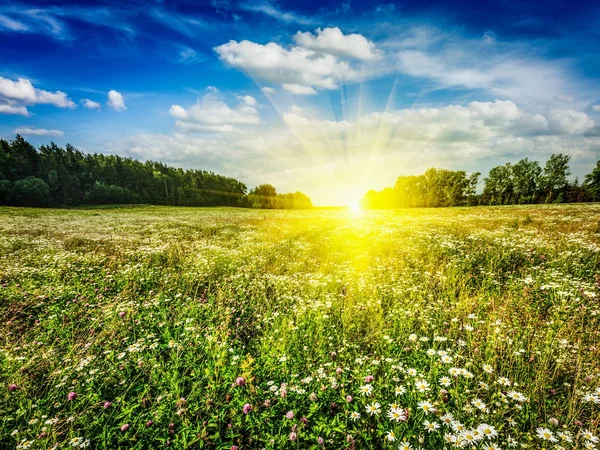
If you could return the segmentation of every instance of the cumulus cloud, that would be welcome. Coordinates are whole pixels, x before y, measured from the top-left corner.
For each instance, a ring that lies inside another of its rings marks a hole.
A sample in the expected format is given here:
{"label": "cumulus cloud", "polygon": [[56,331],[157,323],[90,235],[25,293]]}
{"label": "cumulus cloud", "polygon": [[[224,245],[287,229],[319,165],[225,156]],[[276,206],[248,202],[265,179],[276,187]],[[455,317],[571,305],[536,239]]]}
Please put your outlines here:
{"label": "cumulus cloud", "polygon": [[254,97],[247,95],[239,98],[241,103],[233,108],[226,104],[218,93],[211,92],[198,99],[197,103],[187,109],[179,105],[172,105],[169,111],[170,114],[177,119],[176,126],[179,130],[186,132],[230,132],[235,130],[239,126],[257,125],[261,122],[258,111],[256,108],[257,103]]}
{"label": "cumulus cloud", "polygon": [[249,95],[244,95],[246,96],[242,96],[238,97],[243,103],[249,106],[256,106],[257,104],[257,102],[255,98]]}
{"label": "cumulus cloud", "polygon": [[124,99],[124,96],[120,93],[114,90],[108,91],[108,98],[107,105],[116,111],[123,111],[127,110]]}
{"label": "cumulus cloud", "polygon": [[23,78],[19,78],[15,81],[0,76],[0,98],[20,102],[24,104],[48,104],[63,108],[73,108],[77,105],[68,97],[66,93],[60,91],[52,92],[35,88],[29,79]]}
{"label": "cumulus cloud", "polygon": [[29,116],[30,114],[26,107],[21,105],[17,105],[13,103],[7,103],[0,104],[0,114],[13,114],[18,115]]}
{"label": "cumulus cloud", "polygon": [[264,94],[271,94],[275,92],[275,89],[274,89],[270,87],[262,87],[261,90]]}
{"label": "cumulus cloud", "polygon": [[272,42],[264,45],[245,40],[239,42],[233,40],[214,48],[221,60],[230,66],[245,71],[256,78],[288,86],[288,92],[299,91],[305,94],[308,89],[299,89],[298,86],[315,89],[335,89],[341,81],[361,79],[359,75],[348,62],[339,60],[336,56],[315,51],[297,46],[288,50],[278,44]]}
{"label": "cumulus cloud", "polygon": [[597,104],[592,106],[592,110],[596,112],[600,112],[600,104]]}
{"label": "cumulus cloud", "polygon": [[64,135],[63,131],[60,130],[39,128],[24,126],[15,129],[13,133],[19,134],[25,136],[50,136],[59,137]]}
{"label": "cumulus cloud", "polygon": [[93,101],[89,99],[83,99],[82,98],[81,103],[85,108],[90,109],[100,109],[101,107],[100,103]]}
{"label": "cumulus cloud", "polygon": [[366,61],[380,60],[383,56],[381,51],[377,49],[374,43],[360,34],[352,34],[344,35],[340,28],[334,27],[335,28],[316,29],[316,36],[309,32],[298,32],[294,37],[296,44],[305,48],[330,54],[342,57],[348,57]]}
{"label": "cumulus cloud", "polygon": [[[185,123],[178,130],[199,129],[203,134],[148,135],[136,136],[121,144],[118,150],[139,158],[158,159],[181,166],[207,168],[236,177],[249,184],[272,182],[282,191],[299,189],[308,193],[317,204],[333,204],[347,201],[350,195],[359,198],[369,189],[390,186],[399,174],[419,173],[432,166],[469,170],[473,171],[525,157],[543,162],[551,153],[563,152],[573,155],[573,167],[600,156],[600,136],[588,135],[596,123],[584,113],[572,110],[547,110],[542,113],[526,111],[512,101],[472,102],[465,105],[450,105],[434,108],[404,109],[370,113],[356,120],[327,120],[307,115],[301,107],[293,106],[282,114],[283,125],[270,127],[258,126],[258,113],[252,113],[242,121],[236,112],[237,108],[251,108],[242,101],[236,109],[228,106],[220,99],[202,99],[189,109],[174,104],[170,112],[179,121]],[[247,126],[238,126],[240,120]]]}
{"label": "cumulus cloud", "polygon": [[300,95],[312,95],[317,93],[317,91],[311,87],[293,83],[282,83],[282,89],[293,94]]}

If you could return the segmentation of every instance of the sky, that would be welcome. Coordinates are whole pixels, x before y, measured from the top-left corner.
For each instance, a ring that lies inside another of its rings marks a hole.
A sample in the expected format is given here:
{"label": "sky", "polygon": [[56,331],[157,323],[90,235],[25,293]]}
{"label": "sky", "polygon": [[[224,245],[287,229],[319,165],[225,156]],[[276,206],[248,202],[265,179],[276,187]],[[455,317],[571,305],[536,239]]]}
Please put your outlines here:
{"label": "sky", "polygon": [[600,158],[600,3],[568,1],[434,1],[430,2],[241,0],[47,1],[17,2],[0,1],[0,138],[13,139],[17,132],[36,145],[69,143],[83,151],[122,155],[144,160],[157,160],[179,167],[209,170],[244,181],[249,188],[271,182],[279,192],[305,191],[317,206],[354,204],[368,190],[392,186],[399,175],[418,174],[431,167],[487,173],[491,167],[527,157],[544,163],[553,152],[570,154],[573,177],[583,178]]}

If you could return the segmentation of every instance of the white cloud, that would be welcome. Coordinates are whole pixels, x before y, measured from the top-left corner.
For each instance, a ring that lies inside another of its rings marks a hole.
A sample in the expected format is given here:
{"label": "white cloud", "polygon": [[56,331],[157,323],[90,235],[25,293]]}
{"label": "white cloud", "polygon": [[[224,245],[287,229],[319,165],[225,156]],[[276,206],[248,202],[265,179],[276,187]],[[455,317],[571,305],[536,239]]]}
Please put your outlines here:
{"label": "white cloud", "polygon": [[366,61],[373,61],[381,59],[383,56],[381,51],[377,49],[374,43],[360,34],[350,34],[344,35],[340,28],[334,27],[335,28],[316,29],[316,36],[309,32],[298,32],[294,37],[296,44],[305,48],[330,54],[341,57],[348,57]]}
{"label": "white cloud", "polygon": [[251,3],[242,3],[239,7],[244,10],[262,13],[278,20],[288,23],[296,23],[304,25],[309,25],[314,23],[314,19],[302,16],[294,13],[281,11],[277,8],[268,2],[260,4]]}
{"label": "white cloud", "polygon": [[25,136],[29,135],[34,136],[52,136],[59,137],[64,135],[63,131],[59,130],[51,129],[36,128],[32,127],[25,126],[14,129],[14,133],[19,134]]}
{"label": "white cloud", "polygon": [[93,101],[89,99],[83,99],[82,98],[81,103],[85,108],[90,109],[100,109],[101,107],[100,103]]}
{"label": "white cloud", "polygon": [[283,83],[282,88],[286,91],[298,95],[312,95],[317,93],[317,91],[311,87],[292,83]]}
{"label": "white cloud", "polygon": [[3,103],[5,104],[0,104],[0,114],[14,114],[18,115],[29,116],[30,114],[26,107],[24,106],[17,105],[13,103]]}
{"label": "white cloud", "polygon": [[186,109],[179,105],[172,105],[169,111],[170,114],[177,119],[176,125],[179,130],[187,132],[230,132],[235,130],[239,126],[257,125],[261,123],[258,111],[255,107],[257,102],[251,95],[243,96],[239,105],[233,108],[227,105],[222,99],[218,93],[212,92],[198,99],[196,104]]}
{"label": "white cloud", "polygon": [[558,110],[552,110],[550,113],[548,118],[550,130],[557,134],[582,134],[594,128],[595,122],[584,113],[571,110],[566,111]]}
{"label": "white cloud", "polygon": [[597,104],[592,106],[592,110],[596,112],[600,112],[600,104]]}
{"label": "white cloud", "polygon": [[[561,152],[573,155],[573,167],[583,167],[585,161],[600,157],[600,137],[585,134],[596,124],[586,114],[576,111],[548,110],[543,113],[528,112],[511,101],[473,102],[463,105],[449,105],[435,108],[405,109],[370,113],[356,120],[328,120],[306,116],[301,108],[294,106],[282,114],[283,125],[266,128],[262,126],[238,126],[228,117],[234,109],[222,104],[214,108],[200,99],[197,109],[172,105],[171,114],[185,124],[178,129],[205,131],[200,137],[178,133],[172,136],[158,135],[135,136],[121,146],[118,150],[139,158],[158,159],[180,166],[206,168],[240,179],[250,185],[271,182],[281,191],[301,190],[309,194],[316,204],[339,204],[363,195],[368,189],[392,185],[400,174],[420,173],[432,166],[474,171],[526,157],[543,162],[552,153]],[[206,117],[222,117],[206,124]]]}
{"label": "white cloud", "polygon": [[[245,40],[240,42],[232,40],[227,43],[214,48],[221,60],[231,66],[248,72],[252,76],[264,80],[281,84],[302,86],[314,89],[335,89],[341,81],[361,79],[359,75],[347,62],[339,60],[336,56],[322,53],[296,46],[288,50],[273,42],[263,45]],[[289,90],[301,90],[292,86]],[[304,89],[304,94],[308,89]]]}
{"label": "white cloud", "polygon": [[0,98],[19,101],[25,104],[49,104],[63,108],[73,108],[76,106],[74,102],[68,98],[66,93],[59,91],[51,92],[35,88],[29,79],[19,78],[15,81],[0,76]]}
{"label": "white cloud", "polygon": [[256,106],[257,104],[257,102],[255,98],[249,95],[245,95],[247,96],[242,96],[238,97],[243,103],[249,106]]}
{"label": "white cloud", "polygon": [[1,14],[0,15],[0,28],[4,28],[9,30],[19,32],[26,31],[30,28],[23,23]]}
{"label": "white cloud", "polygon": [[[435,88],[461,88],[486,91],[490,96],[514,100],[532,106],[549,105],[556,101],[569,101],[571,96],[564,94],[575,90],[575,80],[580,91],[590,90],[590,85],[585,80],[577,79],[568,60],[550,60],[542,58],[540,50],[529,43],[495,41],[492,47],[485,40],[463,38],[459,35],[445,33],[439,30],[434,30],[427,33],[431,38],[417,41],[412,46],[404,46],[403,42],[412,38],[408,32],[386,41],[386,48],[400,48],[396,53],[396,70],[420,79],[429,80]],[[582,103],[575,106],[582,107]]]}
{"label": "white cloud", "polygon": [[262,87],[261,90],[264,94],[271,94],[275,92],[275,89],[274,89],[270,87]]}
{"label": "white cloud", "polygon": [[117,111],[124,111],[128,109],[125,104],[123,95],[115,90],[108,91],[108,98],[107,105],[113,109]]}

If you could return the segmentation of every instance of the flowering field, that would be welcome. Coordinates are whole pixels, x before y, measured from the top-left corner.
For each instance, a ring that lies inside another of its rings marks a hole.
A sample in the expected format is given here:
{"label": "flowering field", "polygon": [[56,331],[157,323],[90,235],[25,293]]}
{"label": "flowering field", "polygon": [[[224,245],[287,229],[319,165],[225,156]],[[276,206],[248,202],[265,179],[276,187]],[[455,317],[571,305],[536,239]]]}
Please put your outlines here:
{"label": "flowering field", "polygon": [[0,313],[2,317],[0,353],[0,448],[48,448],[303,449],[417,449],[600,448],[600,204],[520,207],[433,209],[354,213],[349,211],[271,211],[153,207],[77,210],[0,209]]}

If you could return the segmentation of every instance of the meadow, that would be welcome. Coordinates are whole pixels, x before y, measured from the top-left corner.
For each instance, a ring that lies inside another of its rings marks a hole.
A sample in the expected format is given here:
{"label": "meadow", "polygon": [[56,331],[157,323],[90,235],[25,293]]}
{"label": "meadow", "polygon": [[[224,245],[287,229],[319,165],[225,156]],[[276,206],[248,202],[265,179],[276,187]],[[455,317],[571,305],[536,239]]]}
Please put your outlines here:
{"label": "meadow", "polygon": [[0,208],[0,448],[63,449],[83,448],[266,449],[592,449],[600,447],[600,204],[583,204],[364,211],[267,211],[227,208],[149,207],[63,210],[51,209]]}

